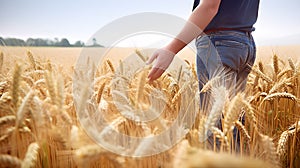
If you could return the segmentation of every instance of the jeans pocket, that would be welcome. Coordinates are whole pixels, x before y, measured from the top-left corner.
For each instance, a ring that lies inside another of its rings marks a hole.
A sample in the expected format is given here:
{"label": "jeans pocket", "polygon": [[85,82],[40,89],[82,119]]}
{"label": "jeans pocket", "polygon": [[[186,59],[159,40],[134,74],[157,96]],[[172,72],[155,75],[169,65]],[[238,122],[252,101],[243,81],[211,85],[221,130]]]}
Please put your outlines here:
{"label": "jeans pocket", "polygon": [[209,48],[210,39],[209,36],[203,35],[205,36],[200,36],[200,37],[196,39],[196,46],[198,49],[205,48],[203,49],[208,48]]}
{"label": "jeans pocket", "polygon": [[248,45],[244,43],[238,41],[230,40],[219,40],[215,41],[215,46],[218,53],[220,57],[221,61],[223,65],[232,69],[236,71],[240,71],[240,70],[245,64],[247,60],[248,56]]}

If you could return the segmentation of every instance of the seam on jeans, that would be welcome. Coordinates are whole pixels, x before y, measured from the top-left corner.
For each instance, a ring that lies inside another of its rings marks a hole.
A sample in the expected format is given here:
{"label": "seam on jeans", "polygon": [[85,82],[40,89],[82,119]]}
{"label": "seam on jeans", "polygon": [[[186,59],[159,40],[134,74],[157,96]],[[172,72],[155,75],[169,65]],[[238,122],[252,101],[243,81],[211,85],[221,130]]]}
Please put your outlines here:
{"label": "seam on jeans", "polygon": [[[243,42],[238,41],[229,39],[227,40],[223,39],[225,40],[219,40],[215,41],[215,45],[216,47],[219,46],[225,46],[235,48],[246,49],[248,45],[249,44],[247,44]],[[231,44],[228,44],[229,43]]]}
{"label": "seam on jeans", "polygon": [[207,70],[208,67],[208,60],[211,55],[211,49],[212,43],[210,38],[209,37],[208,45],[208,49],[206,57],[206,61],[205,64]]}
{"label": "seam on jeans", "polygon": [[254,63],[254,62],[251,62],[251,67],[247,66],[250,65],[249,62],[249,60],[250,62],[253,58],[255,62],[256,53],[256,47],[253,39],[251,35],[250,39],[250,43],[248,47],[248,56],[246,62],[244,66],[248,71],[249,69],[249,73],[250,72]]}

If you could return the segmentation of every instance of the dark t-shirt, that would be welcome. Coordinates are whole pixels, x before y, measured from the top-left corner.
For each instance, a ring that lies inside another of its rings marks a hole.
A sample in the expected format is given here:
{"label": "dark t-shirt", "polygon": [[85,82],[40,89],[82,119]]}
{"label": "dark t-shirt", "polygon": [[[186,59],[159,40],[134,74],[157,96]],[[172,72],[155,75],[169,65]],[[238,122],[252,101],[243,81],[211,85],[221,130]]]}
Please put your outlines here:
{"label": "dark t-shirt", "polygon": [[[217,14],[209,24],[206,28],[205,31],[218,29],[231,29],[245,31],[252,31],[254,30],[253,26],[257,19],[258,14],[259,2],[261,0],[221,0],[221,2],[218,13]],[[193,10],[199,5],[200,1],[201,0],[195,0],[194,3]]]}

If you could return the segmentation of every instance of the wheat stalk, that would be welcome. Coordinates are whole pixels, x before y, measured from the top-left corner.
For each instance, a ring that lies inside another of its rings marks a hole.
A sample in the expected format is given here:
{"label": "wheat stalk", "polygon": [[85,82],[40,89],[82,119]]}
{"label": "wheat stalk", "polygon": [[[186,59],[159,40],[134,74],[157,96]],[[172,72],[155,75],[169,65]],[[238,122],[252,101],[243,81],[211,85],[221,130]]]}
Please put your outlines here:
{"label": "wheat stalk", "polygon": [[182,65],[181,65],[178,72],[177,77],[177,83],[181,82],[180,81],[181,76],[182,72],[182,67],[183,69]]}
{"label": "wheat stalk", "polygon": [[119,60],[120,74],[120,75],[124,75],[124,65],[122,60]]}
{"label": "wheat stalk", "polygon": [[146,79],[147,75],[146,71],[143,71],[140,75],[138,83],[138,88],[137,90],[135,103],[136,107],[138,107],[140,100],[142,97],[144,89],[144,87],[146,83]]}

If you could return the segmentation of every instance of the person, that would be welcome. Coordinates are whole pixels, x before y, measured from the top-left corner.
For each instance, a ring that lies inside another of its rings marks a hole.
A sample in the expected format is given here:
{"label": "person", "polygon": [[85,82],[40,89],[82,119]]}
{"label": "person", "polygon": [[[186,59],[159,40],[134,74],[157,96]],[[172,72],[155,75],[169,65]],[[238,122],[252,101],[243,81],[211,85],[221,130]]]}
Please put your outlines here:
{"label": "person", "polygon": [[[156,60],[148,75],[149,80],[152,81],[160,77],[170,65],[175,55],[194,39],[196,39],[197,55],[196,59],[197,73],[199,84],[199,89],[201,90],[206,82],[216,74],[216,71],[220,66],[226,69],[226,75],[230,74],[230,81],[235,83],[236,91],[242,91],[245,89],[247,78],[254,63],[256,52],[256,47],[251,32],[254,31],[254,25],[258,16],[259,0],[195,0],[194,2],[193,11],[180,33],[168,44],[164,47],[155,51],[152,56],[148,59],[147,64],[150,64]],[[216,124],[221,130],[221,119]],[[210,100],[201,93],[200,98]],[[239,137],[235,130],[234,136],[236,140]],[[201,106],[204,106],[203,102],[199,102]],[[213,143],[211,137],[208,139]],[[239,144],[239,139],[238,142],[237,149]]]}

